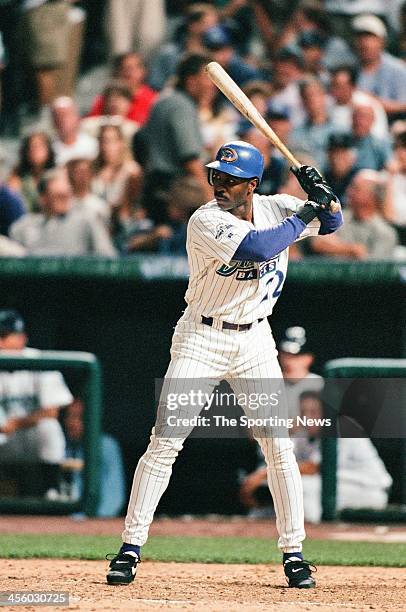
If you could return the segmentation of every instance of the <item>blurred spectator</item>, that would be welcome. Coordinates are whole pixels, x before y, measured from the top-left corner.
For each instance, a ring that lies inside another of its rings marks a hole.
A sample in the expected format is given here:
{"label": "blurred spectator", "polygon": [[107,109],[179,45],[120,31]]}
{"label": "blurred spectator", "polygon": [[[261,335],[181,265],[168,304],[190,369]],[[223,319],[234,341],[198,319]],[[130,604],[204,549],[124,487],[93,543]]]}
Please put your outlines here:
{"label": "blurred spectator", "polygon": [[148,57],[158,48],[165,34],[166,24],[165,0],[108,0],[106,19],[106,30],[110,39],[111,53],[114,57],[134,51],[140,52],[143,56]]}
{"label": "blurred spectator", "polygon": [[274,147],[268,139],[248,122],[240,125],[238,136],[243,140],[251,144],[261,151],[264,158],[264,172],[262,178],[261,183],[256,190],[257,193],[265,195],[268,194],[272,195],[278,193],[281,187],[287,166],[286,160],[281,157],[274,154]]}
{"label": "blurred spectator", "polygon": [[290,119],[294,127],[302,124],[306,116],[303,106],[299,86],[299,82],[303,75],[303,63],[302,58],[299,52],[293,49],[285,48],[278,52],[273,62],[272,85],[272,109],[277,112],[282,110],[289,113]]}
{"label": "blurred spectator", "polygon": [[325,0],[325,7],[328,13],[329,18],[335,31],[340,36],[347,40],[351,38],[351,24],[354,17],[361,14],[370,13],[385,18],[388,16],[394,21],[393,15],[395,11],[395,5],[399,3],[399,0]]}
{"label": "blurred spectator", "polygon": [[141,189],[142,173],[140,166],[133,160],[121,127],[115,124],[101,126],[99,137],[99,154],[94,164],[95,174],[92,184],[92,191],[108,203],[111,209],[117,206],[122,198],[127,180],[130,175],[138,178],[139,189]]}
{"label": "blurred spectator", "polygon": [[[154,103],[157,94],[145,83],[146,75],[146,68],[141,56],[135,53],[126,53],[119,56],[114,60],[113,71],[113,77],[124,84],[129,90],[132,96],[131,103],[128,108],[125,117],[129,120],[136,122],[136,124],[141,125],[148,119],[153,102]],[[110,102],[110,112],[106,112],[106,103],[105,99],[106,91],[104,93],[96,97],[89,113],[89,117],[99,116],[105,114],[117,114],[122,115],[122,112],[111,112],[111,99]]]}
{"label": "blurred spectator", "polygon": [[[105,518],[117,516],[122,508],[125,500],[125,478],[122,454],[119,443],[110,435],[101,432],[100,439],[100,495],[99,502],[96,512],[96,516]],[[66,438],[66,449],[65,458],[84,461],[85,457],[84,444],[83,403],[76,398],[62,413],[62,423]],[[80,499],[83,493],[84,487],[83,470],[74,470],[71,476],[71,502]]]}
{"label": "blurred spectator", "polygon": [[0,54],[0,133],[5,136],[17,136],[19,128],[19,111],[23,101],[22,86],[24,79],[22,75],[22,65],[19,55],[19,35],[18,28],[21,8],[20,3],[15,0],[2,0],[0,3],[0,47],[2,50]]}
{"label": "blurred spectator", "polygon": [[406,147],[406,130],[395,136],[394,150],[395,154],[394,158],[388,166],[389,173],[388,180],[387,199],[386,197],[384,212],[385,218],[390,222],[402,229],[401,235],[402,239],[402,243],[406,245]]}
{"label": "blurred spectator", "polygon": [[142,242],[144,236],[152,231],[154,226],[153,221],[147,216],[147,210],[140,203],[140,186],[137,176],[130,175],[127,179],[122,197],[118,205],[112,210],[111,221],[112,233],[113,241],[118,251],[122,254],[127,254],[132,251],[143,250],[148,250],[149,243]]}
{"label": "blurred spectator", "polygon": [[[268,46],[272,57],[275,48],[279,49],[287,46],[292,47],[298,45],[301,35],[309,32],[317,34],[325,38],[323,57],[323,67],[329,70],[339,63],[351,61],[353,58],[351,51],[347,43],[341,38],[337,36],[333,28],[331,28],[331,21],[322,3],[316,0],[302,0],[291,5],[290,9],[291,13],[288,17],[280,33],[270,38]],[[263,22],[258,24],[264,36],[264,29],[268,27],[265,20],[260,20]],[[270,12],[268,9],[268,21],[270,21]],[[268,35],[265,32],[265,40]]]}
{"label": "blurred spectator", "polygon": [[303,124],[292,131],[291,135],[290,144],[295,148],[301,148],[313,156],[320,171],[326,167],[326,154],[328,139],[334,128],[329,118],[328,114],[327,97],[325,88],[321,81],[315,78],[311,78],[301,82],[300,87],[300,91],[303,103],[306,113],[306,118]]}
{"label": "blurred spectator", "polygon": [[53,144],[57,165],[63,166],[71,159],[79,157],[84,158],[93,159],[97,156],[98,150],[97,140],[85,132],[80,129],[80,116],[75,102],[71,98],[64,96],[56,99],[52,105],[52,115],[55,129],[57,134]]}
{"label": "blurred spectator", "polygon": [[[388,494],[392,480],[370,439],[361,437],[355,439],[343,437],[338,439],[337,458],[337,510],[341,512],[345,508],[368,508],[379,510],[386,508],[388,501]],[[321,522],[321,478],[320,474],[321,452],[320,442],[321,430],[319,425],[315,424],[302,427],[293,436],[295,452],[302,476],[305,513],[305,520],[314,523]],[[316,393],[304,393],[300,399],[300,416],[308,420],[313,419],[317,422],[323,415],[322,402]]]}
{"label": "blurred spectator", "polygon": [[6,185],[0,182],[0,235],[8,236],[11,225],[26,213],[23,202],[20,196]]}
{"label": "blurred spectator", "polygon": [[[386,508],[388,501],[388,494],[392,480],[374,445],[369,438],[344,438],[337,439],[337,512],[347,508],[355,509],[364,508],[379,510]],[[321,496],[322,488],[320,471],[321,457],[321,427],[319,423],[323,416],[322,402],[318,393],[313,391],[305,391],[299,396],[299,418],[307,420],[308,426],[302,426],[292,434],[295,453],[302,479],[305,522],[320,523],[322,516]],[[250,516],[269,516],[272,499],[265,489],[267,478],[267,469],[261,461],[260,467],[245,478],[241,485],[240,494],[241,500],[251,511]]]}
{"label": "blurred spectator", "polygon": [[92,68],[105,62],[107,58],[105,23],[105,16],[107,0],[85,0],[80,4],[84,5],[86,13],[85,30],[83,44],[83,48],[81,56],[81,68],[84,73]]}
{"label": "blurred spectator", "polygon": [[343,207],[346,205],[346,191],[354,176],[358,172],[357,163],[357,155],[354,146],[352,135],[347,133],[332,133],[329,138],[328,145],[328,162],[324,174],[324,178],[331,187],[340,200]]}
{"label": "blurred spectator", "polygon": [[20,257],[25,256],[26,252],[24,248],[16,242],[10,239],[3,235],[0,235],[0,257]]}
{"label": "blurred spectator", "polygon": [[[355,438],[342,437],[337,440],[337,510],[341,512],[345,508],[368,508],[379,510],[386,508],[388,501],[388,494],[392,480],[370,439],[361,437]],[[315,523],[321,522],[321,478],[320,474],[321,452],[320,443],[321,429],[317,422],[323,415],[322,402],[316,393],[304,393],[300,399],[300,416],[309,420],[314,419],[316,424],[303,427],[295,433],[293,438],[295,451],[302,477],[305,512],[305,520]]]}
{"label": "blurred spectator", "polygon": [[8,179],[8,185],[20,194],[28,211],[33,212],[39,210],[38,195],[38,183],[46,171],[54,167],[55,163],[55,157],[49,136],[44,132],[35,132],[23,138],[20,148],[18,164]]}
{"label": "blurred spectator", "polygon": [[198,103],[208,95],[208,90],[215,87],[205,72],[205,66],[209,60],[205,55],[193,54],[185,57],[179,65],[177,71],[177,82],[175,88],[162,94],[153,108],[150,118],[143,131],[143,139],[147,150],[146,169],[146,182],[144,192],[145,205],[155,221],[162,222],[165,218],[165,204],[160,196],[168,187],[173,179],[181,175],[187,175],[196,178],[206,195],[205,200],[211,199],[212,193],[207,182],[207,174],[200,158],[203,147],[203,143],[198,114]]}
{"label": "blurred spectator", "polygon": [[40,109],[50,104],[56,96],[57,90],[58,70],[65,68],[68,61],[70,24],[68,17],[70,3],[66,0],[22,0],[22,11],[20,37],[23,47],[24,56],[28,66],[34,70],[37,88],[38,102]]}
{"label": "blurred spectator", "polygon": [[198,181],[194,178],[190,176],[184,176],[173,180],[167,192],[161,194],[162,201],[166,203],[166,218],[165,223],[157,225],[151,232],[137,235],[129,241],[128,248],[130,251],[141,250],[154,250],[162,254],[186,255],[186,241],[187,223],[192,212],[204,202],[204,193]]}
{"label": "blurred spectator", "polygon": [[301,33],[298,39],[298,44],[302,51],[303,63],[305,73],[311,74],[319,79],[326,85],[328,85],[330,78],[329,72],[326,69],[323,62],[325,50],[327,42],[327,38],[325,34],[316,30],[306,30]]}
{"label": "blurred spectator", "polygon": [[194,177],[181,177],[172,182],[169,190],[166,195],[167,203],[167,219],[166,226],[169,230],[166,236],[161,235],[158,245],[158,252],[163,254],[186,255],[186,239],[187,225],[189,218],[193,211],[204,203],[204,191]]}
{"label": "blurred spectator", "polygon": [[314,355],[311,351],[305,329],[300,326],[293,326],[286,329],[283,337],[278,346],[278,357],[285,383],[285,391],[288,404],[288,414],[290,418],[296,418],[300,413],[300,395],[305,392],[313,392],[320,393],[324,386],[324,382],[321,376],[310,372],[314,361]]}
{"label": "blurred spectator", "polygon": [[73,197],[73,205],[79,208],[100,216],[105,222],[109,221],[110,215],[110,208],[105,200],[93,193],[91,188],[94,175],[91,161],[85,158],[77,158],[69,161],[66,166],[69,180],[71,185]]}
{"label": "blurred spectator", "polygon": [[161,46],[160,50],[153,59],[150,69],[149,82],[153,89],[161,91],[170,78],[175,75],[178,63],[183,53],[202,53],[205,51],[202,39],[204,33],[212,27],[218,24],[219,18],[218,11],[213,5],[206,2],[199,2],[187,6],[184,11],[183,22],[174,35],[172,40]]}
{"label": "blurred spectator", "polygon": [[359,88],[368,92],[379,98],[387,114],[397,114],[406,112],[406,65],[400,59],[396,58],[385,51],[385,43],[387,32],[384,24],[376,15],[364,14],[357,17],[353,20],[352,25],[354,32],[354,42],[356,51],[360,64],[360,69],[357,83]]}
{"label": "blurred spectator", "polygon": [[253,81],[251,82],[243,88],[244,92],[258,110],[261,115],[265,116],[268,112],[272,91],[272,87],[267,81],[263,80]]}
{"label": "blurred spectator", "polygon": [[97,116],[87,117],[81,120],[81,129],[87,132],[93,137],[97,137],[102,126],[115,123],[119,125],[129,145],[131,144],[133,136],[140,126],[136,122],[127,118],[128,113],[131,105],[132,96],[130,91],[125,84],[116,81],[107,85],[103,93],[103,105],[102,114]]}
{"label": "blurred spectator", "polygon": [[239,117],[232,106],[224,103],[224,97],[218,94],[220,93],[213,88],[208,88],[200,98],[198,108],[198,112],[204,148],[208,160],[212,158],[223,143],[234,139],[236,132]]}
{"label": "blurred spectator", "polygon": [[74,205],[73,194],[65,171],[59,170],[49,170],[41,180],[38,187],[41,198],[42,213],[29,213],[13,224],[10,229],[10,237],[25,247],[29,255],[56,256],[68,256],[90,255],[115,256],[115,251],[103,222],[99,217]]}
{"label": "blurred spectator", "polygon": [[[25,462],[41,462],[52,465],[58,464],[63,460],[65,451],[65,442],[62,430],[57,418],[60,407],[65,406],[71,402],[73,398],[60,372],[39,372],[27,370],[19,370],[12,372],[0,372],[0,461]],[[27,347],[27,338],[23,319],[15,310],[1,310],[0,315],[0,354],[14,353],[24,356],[37,357],[41,352]],[[54,470],[55,478],[58,472]]]}
{"label": "blurred spectator", "polygon": [[343,65],[334,69],[331,74],[330,93],[332,97],[332,103],[329,108],[329,114],[332,122],[337,130],[350,131],[352,126],[352,115],[354,105],[361,104],[368,104],[374,109],[374,120],[371,131],[372,135],[378,138],[387,138],[389,137],[387,116],[381,103],[371,95],[364,92],[356,87],[357,77],[357,72],[355,68]]}
{"label": "blurred spectator", "polygon": [[[287,144],[289,142],[292,126],[290,119],[290,115],[288,109],[275,110],[271,104],[265,116],[270,126],[276,133],[283,143]],[[275,149],[274,154],[284,159],[285,159],[283,155],[279,150]]]}
{"label": "blurred spectator", "polygon": [[315,252],[329,256],[359,260],[370,259],[388,259],[393,257],[395,248],[398,243],[396,232],[383,218],[381,213],[385,196],[384,191],[385,186],[380,174],[371,170],[360,170],[353,179],[347,191],[347,209],[343,212],[344,224],[334,236],[328,236],[322,239],[316,237],[312,239],[312,247]]}
{"label": "blurred spectator", "polygon": [[406,1],[403,1],[401,8],[400,7],[399,32],[397,41],[398,49],[398,54],[405,62],[406,58]]}
{"label": "blurred spectator", "polygon": [[231,36],[226,27],[222,25],[216,25],[205,32],[203,36],[203,44],[210,54],[214,61],[218,62],[228,73],[235,82],[240,86],[246,85],[249,81],[259,80],[261,76],[258,70],[244,61],[237,53],[234,48]]}
{"label": "blurred spectator", "polygon": [[357,154],[357,164],[359,168],[363,168],[375,170],[382,170],[389,160],[391,153],[391,149],[388,140],[379,139],[372,135],[372,128],[374,121],[374,108],[370,103],[354,104],[352,123],[352,133]]}

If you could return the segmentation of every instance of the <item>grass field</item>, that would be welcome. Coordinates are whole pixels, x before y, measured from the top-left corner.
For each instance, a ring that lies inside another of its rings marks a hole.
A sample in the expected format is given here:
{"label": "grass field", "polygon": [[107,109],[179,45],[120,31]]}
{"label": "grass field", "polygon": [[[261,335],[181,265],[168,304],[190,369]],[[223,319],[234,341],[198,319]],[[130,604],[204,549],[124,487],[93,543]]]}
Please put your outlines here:
{"label": "grass field", "polygon": [[[144,560],[202,563],[246,563],[251,564],[280,562],[280,555],[274,541],[256,538],[229,537],[225,538],[157,536],[151,538],[143,549]],[[50,558],[100,560],[108,553],[115,553],[119,544],[119,538],[108,536],[90,536],[66,534],[30,534],[18,535],[0,534],[0,558]],[[406,544],[320,540],[311,539],[305,543],[305,557],[316,564],[323,565],[400,567],[406,567]]]}

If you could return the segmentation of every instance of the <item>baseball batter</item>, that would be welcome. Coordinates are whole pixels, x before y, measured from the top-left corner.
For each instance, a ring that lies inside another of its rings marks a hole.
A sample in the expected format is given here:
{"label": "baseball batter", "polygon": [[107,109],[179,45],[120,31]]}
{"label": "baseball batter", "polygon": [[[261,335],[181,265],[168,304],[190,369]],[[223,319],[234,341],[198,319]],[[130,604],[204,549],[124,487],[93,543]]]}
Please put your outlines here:
{"label": "baseball batter", "polygon": [[[289,245],[306,236],[331,233],[343,224],[341,213],[330,213],[330,203],[337,199],[316,169],[304,165],[294,173],[309,197],[306,203],[289,195],[260,196],[254,192],[262,178],[264,159],[258,149],[243,141],[226,143],[219,149],[215,161],[208,164],[208,179],[214,190],[214,199],[195,211],[188,224],[187,243],[190,277],[186,296],[187,308],[176,326],[172,341],[170,362],[163,384],[180,391],[185,379],[209,380],[223,378],[240,382],[244,379],[282,379],[274,340],[267,320],[283,288],[287,270]],[[158,429],[156,422],[146,453],[140,459],[136,469],[119,553],[111,560],[107,577],[108,584],[129,584],[134,580],[141,547],[146,541],[155,510],[169,482],[173,464],[190,430],[187,426],[182,430]],[[283,554],[283,567],[290,587],[307,588],[315,586],[311,565],[302,557],[302,542],[305,537],[301,478],[289,437],[261,436],[255,433],[266,460],[269,487],[274,501],[279,538],[278,545]]]}

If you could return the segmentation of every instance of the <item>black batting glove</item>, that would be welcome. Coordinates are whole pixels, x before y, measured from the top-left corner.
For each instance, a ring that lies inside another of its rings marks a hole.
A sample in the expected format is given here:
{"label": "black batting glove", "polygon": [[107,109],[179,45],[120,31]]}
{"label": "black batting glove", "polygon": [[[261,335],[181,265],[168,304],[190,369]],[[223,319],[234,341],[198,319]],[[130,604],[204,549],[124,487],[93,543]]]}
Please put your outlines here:
{"label": "black batting glove", "polygon": [[294,167],[290,168],[292,172],[296,177],[303,190],[308,194],[313,188],[317,184],[324,184],[324,179],[315,167],[310,166],[306,165],[303,165],[298,168]]}
{"label": "black batting glove", "polygon": [[338,200],[337,196],[335,195],[333,191],[327,184],[323,182],[324,183],[315,184],[309,192],[308,195],[308,200],[312,201],[319,205],[322,210],[330,211],[331,206],[331,202],[337,202]]}

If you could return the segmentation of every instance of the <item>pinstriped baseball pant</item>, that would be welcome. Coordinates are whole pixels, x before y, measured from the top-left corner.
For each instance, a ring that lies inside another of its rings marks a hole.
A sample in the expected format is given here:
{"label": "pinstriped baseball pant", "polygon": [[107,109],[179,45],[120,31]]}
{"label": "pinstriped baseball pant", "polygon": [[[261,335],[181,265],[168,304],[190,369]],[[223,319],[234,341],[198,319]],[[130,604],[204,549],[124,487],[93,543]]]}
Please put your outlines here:
{"label": "pinstriped baseball pant", "polygon": [[[210,391],[211,379],[226,378],[232,385],[236,396],[239,383],[245,386],[247,379],[265,380],[276,379],[282,380],[282,375],[277,358],[277,354],[271,330],[266,319],[246,331],[221,330],[192,321],[186,321],[182,319],[175,328],[171,350],[171,361],[165,376],[164,387],[168,384],[171,392],[180,393],[185,386],[185,379],[198,379],[202,381],[202,388]],[[160,498],[168,486],[174,462],[192,428],[178,429],[174,435],[169,428],[166,435],[161,433],[157,436],[157,424],[152,430],[149,447],[139,461],[135,471],[122,540],[127,543],[142,545],[146,542],[150,525]],[[278,547],[285,552],[300,551],[305,537],[304,524],[302,483],[292,444],[287,434],[277,437],[260,428],[252,432],[261,446],[267,465],[268,485],[274,501],[277,529],[279,534]],[[193,416],[188,406],[187,417]],[[178,416],[187,416],[185,411]],[[194,414],[200,413],[200,406]]]}

